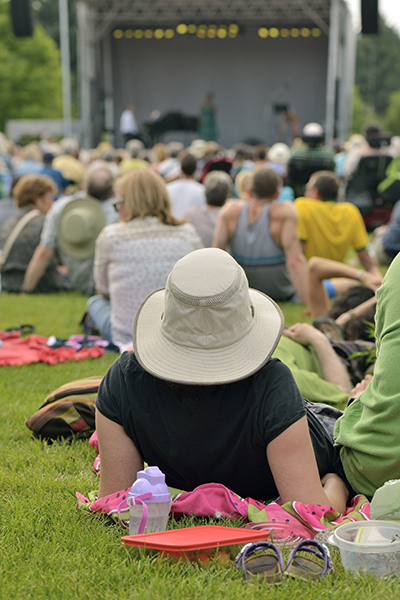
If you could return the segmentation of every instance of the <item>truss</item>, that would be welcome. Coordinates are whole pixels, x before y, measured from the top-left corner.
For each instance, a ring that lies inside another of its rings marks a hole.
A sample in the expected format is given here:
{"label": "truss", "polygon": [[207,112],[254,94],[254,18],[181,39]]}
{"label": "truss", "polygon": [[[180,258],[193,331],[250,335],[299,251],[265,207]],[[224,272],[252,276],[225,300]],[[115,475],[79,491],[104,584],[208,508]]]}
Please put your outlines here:
{"label": "truss", "polygon": [[266,23],[279,26],[305,26],[311,22],[318,26],[326,33],[329,26],[329,21],[331,0],[180,0],[84,0],[89,13],[89,18],[97,24],[125,23],[150,24],[176,24],[181,21],[197,23],[215,21],[232,21],[242,24],[256,24]]}

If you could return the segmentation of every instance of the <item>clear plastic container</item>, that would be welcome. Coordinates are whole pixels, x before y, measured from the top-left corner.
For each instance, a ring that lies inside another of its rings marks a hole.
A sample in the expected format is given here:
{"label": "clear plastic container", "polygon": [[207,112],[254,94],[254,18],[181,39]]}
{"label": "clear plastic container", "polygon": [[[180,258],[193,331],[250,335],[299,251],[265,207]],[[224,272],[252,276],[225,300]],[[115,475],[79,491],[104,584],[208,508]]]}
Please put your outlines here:
{"label": "clear plastic container", "polygon": [[400,480],[389,480],[375,492],[370,505],[370,510],[371,518],[375,520],[400,521]]}
{"label": "clear plastic container", "polygon": [[349,523],[339,526],[334,532],[334,541],[339,546],[342,564],[346,570],[350,570],[356,573],[371,573],[378,578],[394,576],[400,573],[400,524],[388,521],[375,520]]}
{"label": "clear plastic container", "polygon": [[[171,501],[167,502],[155,503],[146,502],[148,513],[146,522],[144,526],[144,533],[149,533],[158,532],[166,530],[167,523],[171,505]],[[130,500],[128,498],[128,504],[130,508],[130,513],[129,534],[134,535],[138,534],[143,512],[143,506],[139,504],[134,505],[130,504]]]}

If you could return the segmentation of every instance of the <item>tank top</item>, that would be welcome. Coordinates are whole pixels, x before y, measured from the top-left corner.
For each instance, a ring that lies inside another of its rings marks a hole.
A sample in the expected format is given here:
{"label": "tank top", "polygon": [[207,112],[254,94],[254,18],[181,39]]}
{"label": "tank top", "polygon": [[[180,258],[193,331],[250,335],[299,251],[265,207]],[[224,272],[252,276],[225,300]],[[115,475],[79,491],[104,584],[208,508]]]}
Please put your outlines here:
{"label": "tank top", "polygon": [[231,242],[231,254],[245,271],[251,287],[261,291],[276,301],[285,301],[297,299],[295,289],[292,284],[286,266],[286,257],[282,249],[274,240],[270,232],[269,204],[265,204],[257,220],[250,225],[248,221],[248,204],[244,204],[241,210],[236,229]]}

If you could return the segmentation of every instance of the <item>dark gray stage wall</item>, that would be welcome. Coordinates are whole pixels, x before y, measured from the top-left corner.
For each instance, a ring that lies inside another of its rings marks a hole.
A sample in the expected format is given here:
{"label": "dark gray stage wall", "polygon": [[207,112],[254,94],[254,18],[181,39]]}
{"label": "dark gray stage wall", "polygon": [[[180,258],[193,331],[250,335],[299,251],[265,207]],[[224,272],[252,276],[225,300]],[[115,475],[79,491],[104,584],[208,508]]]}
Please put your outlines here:
{"label": "dark gray stage wall", "polygon": [[299,114],[301,126],[310,121],[325,122],[327,56],[328,40],[325,34],[318,38],[291,38],[259,39],[256,27],[247,27],[236,39],[199,39],[195,36],[176,36],[170,40],[146,40],[112,39],[112,55],[115,131],[119,133],[119,117],[126,104],[131,102],[135,105],[138,124],[143,123],[154,108],[162,112],[179,110],[188,115],[198,115],[200,104],[206,92],[214,91],[220,142],[228,148],[236,142],[251,137],[271,144],[276,141],[279,127],[279,118],[272,108],[275,102],[285,101]]}

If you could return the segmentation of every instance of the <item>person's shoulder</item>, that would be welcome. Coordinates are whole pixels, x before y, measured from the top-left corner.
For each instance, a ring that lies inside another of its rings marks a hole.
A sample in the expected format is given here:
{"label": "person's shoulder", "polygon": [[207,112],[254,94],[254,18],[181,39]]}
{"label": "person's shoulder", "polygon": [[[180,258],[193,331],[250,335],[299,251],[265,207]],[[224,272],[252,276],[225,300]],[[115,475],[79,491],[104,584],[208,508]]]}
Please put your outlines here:
{"label": "person's shoulder", "polygon": [[273,219],[281,219],[281,220],[297,218],[297,214],[296,209],[293,204],[294,203],[289,201],[285,201],[279,202],[275,201],[270,204],[270,218]]}
{"label": "person's shoulder", "polygon": [[238,199],[240,200],[230,200],[225,203],[221,208],[219,212],[220,215],[228,215],[228,216],[232,215],[239,214],[242,209],[246,204],[246,201],[242,200]]}

